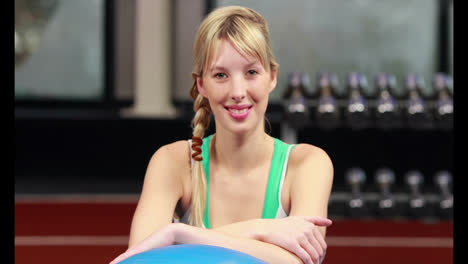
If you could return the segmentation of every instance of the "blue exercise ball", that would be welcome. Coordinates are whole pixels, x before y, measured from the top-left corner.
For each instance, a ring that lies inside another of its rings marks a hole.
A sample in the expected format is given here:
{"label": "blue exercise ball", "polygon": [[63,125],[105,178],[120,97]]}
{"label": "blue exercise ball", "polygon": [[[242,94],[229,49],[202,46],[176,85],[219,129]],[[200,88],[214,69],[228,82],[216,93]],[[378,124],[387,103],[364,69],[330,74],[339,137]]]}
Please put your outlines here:
{"label": "blue exercise ball", "polygon": [[263,261],[244,253],[234,250],[216,246],[193,244],[184,244],[182,245],[175,245],[159,248],[152,249],[132,256],[118,263],[121,264],[181,264],[259,264],[268,264]]}

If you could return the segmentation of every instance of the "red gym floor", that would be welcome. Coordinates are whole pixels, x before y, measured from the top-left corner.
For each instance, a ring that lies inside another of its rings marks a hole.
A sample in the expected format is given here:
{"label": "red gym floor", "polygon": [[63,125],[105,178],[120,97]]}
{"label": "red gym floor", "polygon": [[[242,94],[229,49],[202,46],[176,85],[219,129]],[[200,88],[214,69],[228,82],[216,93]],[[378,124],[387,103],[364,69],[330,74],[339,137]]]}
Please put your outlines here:
{"label": "red gym floor", "polygon": [[[15,264],[41,263],[54,264],[97,264],[108,263],[125,250],[132,216],[138,199],[137,195],[108,195],[22,195],[15,196]],[[376,221],[339,220],[331,219],[335,222],[327,231],[328,249],[324,264],[376,264],[446,264],[453,263],[453,222],[449,221],[426,223],[418,221]]]}

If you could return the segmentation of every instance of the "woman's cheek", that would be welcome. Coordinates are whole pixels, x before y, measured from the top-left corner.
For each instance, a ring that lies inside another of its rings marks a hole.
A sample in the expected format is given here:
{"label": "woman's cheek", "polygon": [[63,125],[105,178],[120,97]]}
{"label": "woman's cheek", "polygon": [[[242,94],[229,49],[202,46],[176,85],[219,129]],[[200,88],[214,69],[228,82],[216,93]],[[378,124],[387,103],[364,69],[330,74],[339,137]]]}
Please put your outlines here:
{"label": "woman's cheek", "polygon": [[269,94],[268,90],[264,89],[260,89],[256,91],[252,96],[257,103],[260,102],[264,102],[268,103],[269,95]]}

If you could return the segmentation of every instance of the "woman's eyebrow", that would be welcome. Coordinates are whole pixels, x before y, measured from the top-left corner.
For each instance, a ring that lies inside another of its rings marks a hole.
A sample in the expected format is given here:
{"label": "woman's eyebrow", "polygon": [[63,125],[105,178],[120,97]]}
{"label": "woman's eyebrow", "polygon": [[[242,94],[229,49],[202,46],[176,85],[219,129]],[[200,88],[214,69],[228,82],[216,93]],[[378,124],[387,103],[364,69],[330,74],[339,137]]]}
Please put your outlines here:
{"label": "woman's eyebrow", "polygon": [[219,71],[226,71],[227,69],[225,67],[221,66],[214,65],[211,69],[210,67],[210,72]]}
{"label": "woman's eyebrow", "polygon": [[261,66],[261,63],[258,61],[251,61],[253,62],[248,62],[250,63],[246,64],[245,68],[249,68],[253,66]]}
{"label": "woman's eyebrow", "polygon": [[[223,66],[218,65],[214,65],[211,69],[210,67],[210,72],[219,71],[227,71],[227,68]],[[262,64],[258,61],[251,61],[244,65],[243,68],[249,68],[253,66],[258,66]]]}

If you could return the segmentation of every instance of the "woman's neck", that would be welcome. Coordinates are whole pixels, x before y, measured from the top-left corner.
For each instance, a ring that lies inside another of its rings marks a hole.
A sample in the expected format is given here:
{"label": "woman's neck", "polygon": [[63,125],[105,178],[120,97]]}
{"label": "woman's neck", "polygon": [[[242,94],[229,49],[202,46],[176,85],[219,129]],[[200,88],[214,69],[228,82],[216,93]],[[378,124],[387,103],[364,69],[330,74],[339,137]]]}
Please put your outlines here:
{"label": "woman's neck", "polygon": [[262,164],[266,161],[270,162],[274,147],[274,139],[261,130],[254,133],[238,135],[223,131],[217,131],[215,135],[213,136],[210,148],[210,155],[214,162],[229,170],[235,170],[239,172],[248,171]]}

